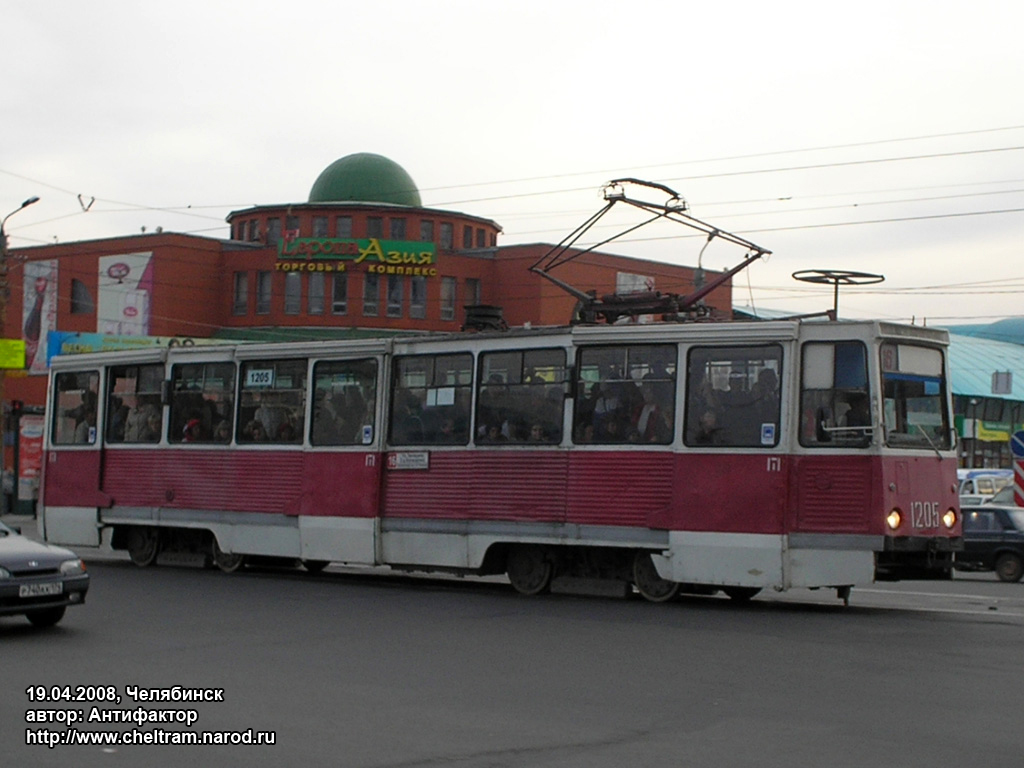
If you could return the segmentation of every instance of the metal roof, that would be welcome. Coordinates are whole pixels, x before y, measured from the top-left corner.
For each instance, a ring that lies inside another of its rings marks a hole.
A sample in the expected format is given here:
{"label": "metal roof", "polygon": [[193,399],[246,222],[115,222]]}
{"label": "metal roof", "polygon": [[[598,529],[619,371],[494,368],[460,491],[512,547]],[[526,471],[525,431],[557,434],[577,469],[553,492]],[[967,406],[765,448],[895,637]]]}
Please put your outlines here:
{"label": "metal roof", "polygon": [[[956,395],[983,397],[993,397],[1009,400],[1024,401],[1024,345],[971,336],[950,333],[949,361],[952,393]],[[1012,389],[1010,394],[994,395],[992,391],[993,373],[1008,371],[1012,373]]]}

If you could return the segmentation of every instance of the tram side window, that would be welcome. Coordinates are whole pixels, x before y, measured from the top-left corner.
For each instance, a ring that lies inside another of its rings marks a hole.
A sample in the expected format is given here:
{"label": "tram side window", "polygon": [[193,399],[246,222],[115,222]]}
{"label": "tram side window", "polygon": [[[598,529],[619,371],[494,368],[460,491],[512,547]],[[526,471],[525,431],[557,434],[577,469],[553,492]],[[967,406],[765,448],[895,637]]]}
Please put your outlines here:
{"label": "tram side window", "polygon": [[467,444],[469,439],[472,384],[472,355],[466,354],[417,355],[396,359],[393,385],[389,441],[395,445],[416,445]]}
{"label": "tram side window", "polygon": [[873,423],[867,368],[867,350],[863,343],[856,341],[816,342],[804,344],[802,350],[800,443],[808,447],[865,447],[871,442]]}
{"label": "tram side window", "polygon": [[187,363],[172,366],[169,441],[174,442],[197,443],[230,442],[234,410],[234,387],[235,367],[233,363]]}
{"label": "tram side window", "polygon": [[97,409],[99,389],[99,371],[58,373],[55,377],[55,384],[52,433],[52,440],[55,445],[90,445],[95,443],[97,438]]}
{"label": "tram side window", "polygon": [[164,377],[164,364],[142,365],[114,366],[109,369],[109,391],[107,403],[105,440],[110,443],[159,443],[162,431],[162,416],[161,387]]}
{"label": "tram side window", "polygon": [[373,442],[375,435],[375,410],[377,379],[377,361],[370,359],[351,361],[327,361],[315,363],[313,372],[314,384],[314,401],[311,439],[312,445],[323,446],[368,445]]}
{"label": "tram side window", "polygon": [[539,349],[533,350],[488,353],[481,355],[476,417],[476,443],[481,444],[495,444],[513,442],[524,442],[556,444],[561,442],[564,404],[567,384],[564,349]]}
{"label": "tram side window", "polygon": [[306,359],[290,360],[250,361],[242,364],[237,441],[241,443],[263,443],[294,444],[302,442],[305,414],[307,363]]}
{"label": "tram side window", "polygon": [[883,394],[883,420],[887,445],[898,448],[951,448],[951,437],[944,373],[943,353],[939,350],[910,344],[889,344],[880,347]]}
{"label": "tram side window", "polygon": [[635,443],[670,444],[674,435],[676,378],[676,348],[672,345],[630,345],[626,346],[584,348],[579,354],[573,429],[576,444],[596,443],[601,444]]}
{"label": "tram side window", "polygon": [[690,350],[688,360],[685,426],[686,445],[694,446],[769,447],[778,444],[780,416],[780,390],[782,351],[778,345],[740,347],[696,347]]}

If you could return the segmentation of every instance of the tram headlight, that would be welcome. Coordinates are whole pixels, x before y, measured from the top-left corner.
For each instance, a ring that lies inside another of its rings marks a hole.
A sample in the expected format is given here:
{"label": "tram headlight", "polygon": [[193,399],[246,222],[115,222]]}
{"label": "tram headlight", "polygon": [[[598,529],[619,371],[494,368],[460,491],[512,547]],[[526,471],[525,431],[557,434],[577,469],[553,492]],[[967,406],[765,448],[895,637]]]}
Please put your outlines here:
{"label": "tram headlight", "polygon": [[890,530],[894,531],[898,529],[902,522],[902,515],[899,509],[893,509],[886,518],[886,522]]}
{"label": "tram headlight", "polygon": [[948,529],[952,529],[956,524],[958,517],[957,512],[951,508],[946,511],[942,517],[942,524]]}

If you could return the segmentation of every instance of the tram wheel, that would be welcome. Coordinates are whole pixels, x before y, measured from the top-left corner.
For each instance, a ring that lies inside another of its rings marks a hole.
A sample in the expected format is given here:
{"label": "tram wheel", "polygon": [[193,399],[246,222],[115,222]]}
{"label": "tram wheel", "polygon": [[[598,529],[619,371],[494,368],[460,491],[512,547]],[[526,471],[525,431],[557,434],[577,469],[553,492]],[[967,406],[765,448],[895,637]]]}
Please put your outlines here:
{"label": "tram wheel", "polygon": [[130,559],[136,565],[140,567],[148,567],[156,562],[160,549],[160,537],[158,528],[146,526],[133,526],[130,530],[127,537],[127,548]]}
{"label": "tram wheel", "polygon": [[506,563],[506,573],[512,585],[521,595],[537,595],[547,590],[550,586],[553,570],[553,566],[543,547],[532,545],[514,546],[509,553]]}
{"label": "tram wheel", "polygon": [[761,592],[761,588],[732,586],[730,587],[723,587],[722,590],[731,600],[738,602],[747,602]]}
{"label": "tram wheel", "polygon": [[246,563],[244,554],[226,553],[221,550],[215,536],[213,542],[212,552],[214,564],[222,571],[226,573],[232,573],[240,569]]}
{"label": "tram wheel", "polygon": [[330,561],[320,560],[302,560],[301,563],[307,572],[314,574],[320,573],[326,568]]}
{"label": "tram wheel", "polygon": [[649,552],[642,551],[635,554],[633,565],[633,582],[642,597],[651,602],[663,602],[673,599],[678,594],[681,587],[680,583],[663,579],[658,573]]}

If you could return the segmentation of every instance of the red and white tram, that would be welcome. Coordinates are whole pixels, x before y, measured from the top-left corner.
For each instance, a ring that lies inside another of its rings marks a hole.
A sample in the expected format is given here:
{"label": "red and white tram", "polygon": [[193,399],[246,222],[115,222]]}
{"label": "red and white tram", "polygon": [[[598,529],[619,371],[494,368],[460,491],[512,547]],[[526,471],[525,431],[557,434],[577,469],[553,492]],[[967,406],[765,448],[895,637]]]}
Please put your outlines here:
{"label": "red and white tram", "polygon": [[520,593],[539,593],[560,578],[606,579],[632,584],[650,601],[666,600],[688,585],[748,598],[761,589],[833,588],[845,599],[851,587],[882,579],[948,577],[961,537],[944,331],[872,321],[793,322],[608,325],[364,341],[179,347],[54,358],[39,516],[45,539],[69,545],[112,545],[143,566],[176,552],[206,556],[227,572],[258,556],[295,559],[315,571],[330,562],[479,575],[505,573]]}

